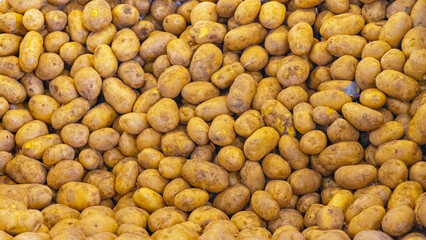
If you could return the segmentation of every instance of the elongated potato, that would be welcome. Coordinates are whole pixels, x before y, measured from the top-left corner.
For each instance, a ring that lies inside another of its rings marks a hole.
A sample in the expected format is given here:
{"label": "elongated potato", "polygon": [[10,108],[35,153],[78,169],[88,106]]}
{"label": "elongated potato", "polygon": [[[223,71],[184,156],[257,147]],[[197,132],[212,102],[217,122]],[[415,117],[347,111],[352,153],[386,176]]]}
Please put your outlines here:
{"label": "elongated potato", "polygon": [[0,230],[5,231],[10,234],[15,235],[26,232],[30,232],[37,231],[41,226],[43,222],[43,215],[40,211],[34,210],[22,210],[4,209],[0,209]]}
{"label": "elongated potato", "polygon": [[[195,187],[199,187],[205,189],[210,192],[213,193],[221,192],[227,188],[229,184],[228,172],[221,167],[215,164],[209,162],[198,160],[188,160],[184,165],[182,171],[182,176],[186,179],[188,183]],[[207,174],[200,174],[202,173],[209,173]]]}
{"label": "elongated potato", "polygon": [[267,31],[261,24],[257,23],[250,23],[233,29],[226,34],[224,39],[224,43],[227,48],[231,50],[241,50],[246,48],[251,45],[259,44],[266,38]]}
{"label": "elongated potato", "polygon": [[378,89],[382,91],[389,96],[404,101],[412,100],[416,96],[419,89],[419,85],[417,81],[410,77],[400,72],[393,70],[385,70],[377,75],[376,80],[376,85]]}
{"label": "elongated potato", "polygon": [[331,145],[324,149],[319,155],[319,163],[327,169],[330,170],[335,170],[343,166],[355,164],[359,163],[362,159],[364,155],[362,146],[357,142],[340,142]]}
{"label": "elongated potato", "polygon": [[57,110],[53,113],[51,117],[52,125],[55,129],[60,129],[64,126],[70,123],[74,123],[80,120],[86,114],[90,107],[90,106],[89,102],[85,99],[80,97],[75,99],[68,103],[62,106]]}
{"label": "elongated potato", "polygon": [[12,78],[7,76],[3,75],[0,74],[0,97],[4,97],[9,103],[20,103],[24,101],[27,95],[25,90],[24,88],[19,82]]}
{"label": "elongated potato", "polygon": [[361,105],[356,103],[345,103],[342,108],[342,112],[346,120],[352,124],[356,128],[361,131],[368,131],[373,130],[379,127],[384,121],[383,114],[377,111],[367,107]]}
{"label": "elongated potato", "polygon": [[19,61],[21,69],[26,72],[31,72],[37,67],[40,55],[42,52],[43,42],[43,38],[38,32],[32,31],[28,33],[27,33],[24,38],[20,46],[19,57]]}
{"label": "elongated potato", "polygon": [[247,158],[251,160],[259,160],[262,158],[277,146],[279,138],[279,134],[273,128],[269,127],[264,127],[257,130],[248,138],[244,144],[244,152]]}

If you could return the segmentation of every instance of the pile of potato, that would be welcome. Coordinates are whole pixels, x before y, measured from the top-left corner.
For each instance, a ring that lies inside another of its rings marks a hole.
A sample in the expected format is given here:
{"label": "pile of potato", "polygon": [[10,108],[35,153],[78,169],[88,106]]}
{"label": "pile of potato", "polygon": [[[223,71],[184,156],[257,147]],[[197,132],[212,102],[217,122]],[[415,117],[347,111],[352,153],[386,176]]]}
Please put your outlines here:
{"label": "pile of potato", "polygon": [[425,240],[426,216],[426,47],[426,0],[243,0],[0,0],[0,240],[197,240],[392,240]]}

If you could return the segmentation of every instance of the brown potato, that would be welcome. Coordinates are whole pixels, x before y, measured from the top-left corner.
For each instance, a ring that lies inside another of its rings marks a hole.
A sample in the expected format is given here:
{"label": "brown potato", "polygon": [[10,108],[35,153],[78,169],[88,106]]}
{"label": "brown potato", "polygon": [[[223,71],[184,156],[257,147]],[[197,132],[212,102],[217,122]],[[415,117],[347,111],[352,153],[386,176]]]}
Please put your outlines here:
{"label": "brown potato", "polygon": [[364,155],[362,146],[357,142],[339,142],[329,146],[322,151],[319,155],[319,163],[327,169],[330,170],[335,170],[343,166],[355,164],[359,163],[362,159]]}
{"label": "brown potato", "polygon": [[392,47],[396,47],[400,46],[401,41],[403,37],[408,31],[412,26],[412,22],[410,17],[407,13],[403,12],[399,12],[389,17],[388,21],[385,24],[380,32],[379,39],[384,41],[388,43]]}
{"label": "brown potato", "polygon": [[[375,160],[378,165],[382,165],[384,163],[388,160],[394,158],[398,159],[404,162],[407,166],[415,163],[421,160],[421,155],[422,155],[421,151],[419,147],[415,142],[408,140],[395,140],[393,141],[384,143],[379,146],[375,153]],[[402,148],[405,151],[401,151]],[[397,151],[395,150],[400,149]]]}
{"label": "brown potato", "polygon": [[309,157],[301,150],[299,142],[296,138],[291,136],[292,135],[283,135],[280,139],[278,143],[279,151],[282,157],[283,155],[284,159],[286,159],[292,168],[297,170],[305,168],[309,162]]}
{"label": "brown potato", "polygon": [[237,184],[228,188],[216,196],[213,202],[213,206],[221,210],[227,214],[233,214],[238,212],[242,210],[249,201],[250,197],[250,192],[248,188],[241,184]]}

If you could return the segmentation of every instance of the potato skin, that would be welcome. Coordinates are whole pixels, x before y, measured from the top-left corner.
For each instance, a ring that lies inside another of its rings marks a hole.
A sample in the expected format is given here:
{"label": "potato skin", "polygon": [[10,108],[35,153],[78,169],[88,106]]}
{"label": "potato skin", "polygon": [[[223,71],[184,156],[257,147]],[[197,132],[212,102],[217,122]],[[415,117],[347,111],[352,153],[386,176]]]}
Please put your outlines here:
{"label": "potato skin", "polygon": [[[37,231],[43,223],[43,216],[41,212],[36,210],[24,210],[4,209],[0,209],[0,222],[1,230],[13,235],[15,235],[26,232]],[[24,221],[21,219],[25,219]],[[8,219],[8,221],[5,220]]]}
{"label": "potato skin", "polygon": [[213,74],[219,69],[222,64],[222,52],[215,45],[210,43],[207,43],[200,46],[195,52],[192,59],[189,69],[193,81],[208,81]]}
{"label": "potato skin", "polygon": [[355,14],[351,13],[343,13],[329,18],[323,23],[320,29],[321,35],[327,39],[335,35],[339,35],[344,34],[349,35],[353,35],[361,31],[362,27],[364,26],[365,22],[364,18],[360,15]]}
{"label": "potato skin", "polygon": [[[402,236],[409,232],[414,225],[415,217],[414,211],[408,206],[401,206],[390,209],[382,219],[382,225],[383,231],[394,237]],[[399,220],[398,223],[394,220],[397,218]]]}
{"label": "potato skin", "polygon": [[227,48],[231,50],[241,50],[246,48],[251,45],[260,44],[264,39],[266,37],[267,31],[261,24],[257,23],[250,23],[236,28],[231,30],[226,34],[224,39],[224,43]]}
{"label": "potato skin", "polygon": [[[246,157],[250,160],[254,160],[256,161],[261,159],[273,149],[277,146],[279,138],[279,134],[271,127],[264,127],[255,131],[246,141],[244,145],[244,152]],[[258,150],[262,149],[262,151]]]}
{"label": "potato skin", "polygon": [[[388,96],[396,98],[403,101],[412,100],[416,96],[419,89],[418,82],[410,77],[404,74],[394,70],[385,70],[376,76],[376,82],[377,88],[387,94]],[[404,90],[399,88],[399,86],[405,85]],[[393,82],[389,82],[389,79],[394,79]]]}
{"label": "potato skin", "polygon": [[417,142],[418,144],[422,145],[426,143],[426,139],[425,134],[426,130],[424,124],[421,122],[425,121],[423,120],[426,115],[426,106],[424,103],[417,111],[416,113],[410,122],[406,133],[408,138],[413,141]]}
{"label": "potato skin", "polygon": [[412,23],[411,19],[407,13],[403,12],[398,12],[391,16],[385,24],[380,32],[379,36],[379,40],[382,40],[388,43],[389,43],[390,46],[395,48],[399,46],[403,37],[406,33],[412,27]]}
{"label": "potato skin", "polygon": [[355,164],[359,163],[362,159],[364,155],[364,151],[361,145],[357,142],[340,142],[331,145],[324,149],[319,155],[319,163],[327,169],[330,170],[335,170],[343,166]]}
{"label": "potato skin", "polygon": [[244,206],[249,202],[250,196],[250,192],[248,188],[241,184],[238,184],[231,186],[216,196],[213,202],[213,206],[221,210],[225,213],[230,215],[238,212],[243,210]]}
{"label": "potato skin", "polygon": [[40,55],[42,53],[43,39],[41,35],[37,32],[33,31],[30,31],[30,32],[26,34],[20,46],[19,55],[19,63],[22,70],[26,72],[32,72],[37,67]]}
{"label": "potato skin", "polygon": [[15,181],[19,183],[38,183],[43,184],[46,180],[46,170],[42,163],[32,158],[22,155],[16,155],[12,160],[8,161],[5,167],[5,172]]}
{"label": "potato skin", "polygon": [[[93,185],[85,183],[75,182],[70,182],[63,185],[59,190],[57,194],[57,202],[68,206],[80,211],[84,210],[85,208],[99,204],[101,199],[100,198],[99,190]],[[69,196],[79,196],[76,198],[72,198]]]}

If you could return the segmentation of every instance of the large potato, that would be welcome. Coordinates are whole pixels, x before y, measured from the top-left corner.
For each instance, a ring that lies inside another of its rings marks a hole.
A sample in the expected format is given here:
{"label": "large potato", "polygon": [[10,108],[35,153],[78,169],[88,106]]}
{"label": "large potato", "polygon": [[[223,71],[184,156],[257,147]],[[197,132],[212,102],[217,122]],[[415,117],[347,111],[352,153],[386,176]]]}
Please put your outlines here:
{"label": "large potato", "polygon": [[192,186],[197,187],[203,188],[210,192],[215,193],[220,192],[227,188],[229,183],[228,172],[219,166],[212,163],[199,160],[188,160],[184,165],[182,171],[183,176]]}

